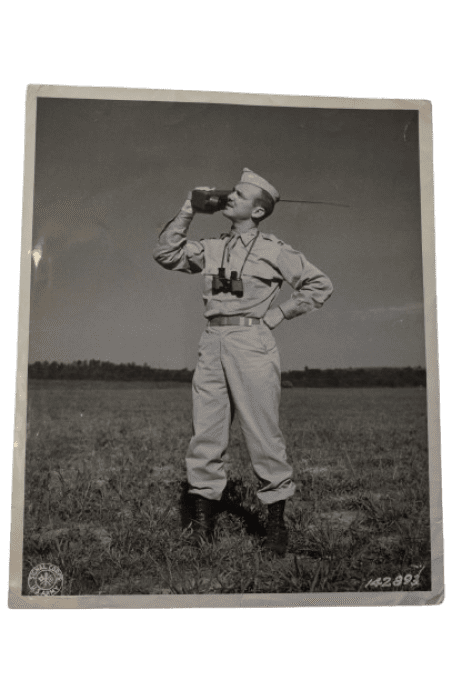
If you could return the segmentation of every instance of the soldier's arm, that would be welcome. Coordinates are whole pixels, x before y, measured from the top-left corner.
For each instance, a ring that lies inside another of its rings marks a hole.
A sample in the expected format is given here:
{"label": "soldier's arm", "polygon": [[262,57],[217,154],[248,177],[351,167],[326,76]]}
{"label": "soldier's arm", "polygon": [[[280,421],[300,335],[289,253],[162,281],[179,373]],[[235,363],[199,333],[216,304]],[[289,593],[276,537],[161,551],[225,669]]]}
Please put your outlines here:
{"label": "soldier's arm", "polygon": [[282,244],[277,265],[284,279],[290,284],[294,291],[290,299],[282,303],[276,308],[269,310],[264,319],[270,327],[275,327],[284,319],[292,319],[298,316],[320,308],[332,294],[333,288],[331,281],[324,273],[308,261],[304,255],[287,244]]}
{"label": "soldier's arm", "polygon": [[160,265],[167,269],[189,273],[196,273],[201,271],[204,267],[204,248],[201,241],[188,240],[187,236],[188,230],[194,214],[191,204],[190,198],[187,198],[179,213],[165,226],[159,236],[157,245],[153,252],[153,257]]}

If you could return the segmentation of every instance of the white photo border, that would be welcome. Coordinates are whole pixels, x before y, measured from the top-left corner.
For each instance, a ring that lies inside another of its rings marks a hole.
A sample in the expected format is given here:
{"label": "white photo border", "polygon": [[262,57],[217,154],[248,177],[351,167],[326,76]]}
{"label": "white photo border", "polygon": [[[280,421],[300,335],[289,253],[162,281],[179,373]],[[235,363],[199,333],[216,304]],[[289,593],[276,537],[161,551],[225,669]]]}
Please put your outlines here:
{"label": "white photo border", "polygon": [[[439,401],[439,380],[436,301],[433,180],[432,109],[430,101],[402,99],[366,99],[183,91],[37,85],[30,85],[27,94],[23,210],[19,312],[19,323],[13,475],[9,607],[16,609],[154,608],[233,607],[378,606],[440,604],[444,598],[443,528],[441,486]],[[331,593],[198,595],[131,595],[38,597],[21,595],[22,563],[28,360],[33,200],[37,101],[38,97],[89,99],[213,103],[251,106],[391,110],[417,110],[419,114],[419,137],[423,265],[427,384],[432,584],[432,591]]]}

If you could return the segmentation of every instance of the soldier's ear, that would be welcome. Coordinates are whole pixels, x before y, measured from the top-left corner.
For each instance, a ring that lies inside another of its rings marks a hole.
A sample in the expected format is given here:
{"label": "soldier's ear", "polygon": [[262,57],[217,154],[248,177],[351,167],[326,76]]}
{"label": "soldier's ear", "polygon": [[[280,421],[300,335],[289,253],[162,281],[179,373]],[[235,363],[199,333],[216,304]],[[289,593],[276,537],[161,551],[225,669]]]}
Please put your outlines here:
{"label": "soldier's ear", "polygon": [[253,208],[251,215],[252,219],[259,221],[262,220],[265,215],[265,209],[261,206],[257,206]]}

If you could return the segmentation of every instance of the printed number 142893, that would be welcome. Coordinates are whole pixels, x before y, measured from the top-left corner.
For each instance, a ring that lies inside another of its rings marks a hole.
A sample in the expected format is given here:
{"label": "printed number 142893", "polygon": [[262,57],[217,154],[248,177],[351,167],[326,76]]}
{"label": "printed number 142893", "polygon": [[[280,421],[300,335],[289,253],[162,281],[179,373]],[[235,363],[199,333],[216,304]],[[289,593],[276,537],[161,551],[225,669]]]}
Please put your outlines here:
{"label": "printed number 142893", "polygon": [[375,579],[371,579],[365,584],[364,588],[385,588],[406,586],[415,587],[420,584],[420,579],[421,571],[414,575],[409,573],[404,576],[400,574],[393,579],[390,577],[379,578]]}

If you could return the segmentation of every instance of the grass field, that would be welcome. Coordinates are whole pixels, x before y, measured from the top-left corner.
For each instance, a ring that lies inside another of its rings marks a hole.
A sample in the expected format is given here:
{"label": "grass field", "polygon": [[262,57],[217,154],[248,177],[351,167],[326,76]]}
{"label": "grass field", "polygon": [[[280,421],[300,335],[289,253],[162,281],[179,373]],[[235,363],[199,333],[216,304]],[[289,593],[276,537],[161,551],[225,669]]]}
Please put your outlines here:
{"label": "grass field", "polygon": [[184,456],[191,433],[191,393],[189,385],[137,383],[30,381],[26,462],[23,591],[26,595],[28,572],[40,562],[51,562],[64,572],[64,594],[261,593],[427,590],[431,589],[426,398],[424,389],[286,389],[282,394],[281,423],[294,469],[297,494],[286,504],[291,541],[285,558],[267,556],[260,550],[265,515],[255,496],[256,484],[237,423],[233,425],[228,461],[229,481],[213,545],[198,550],[189,545],[184,524],[186,498]]}

